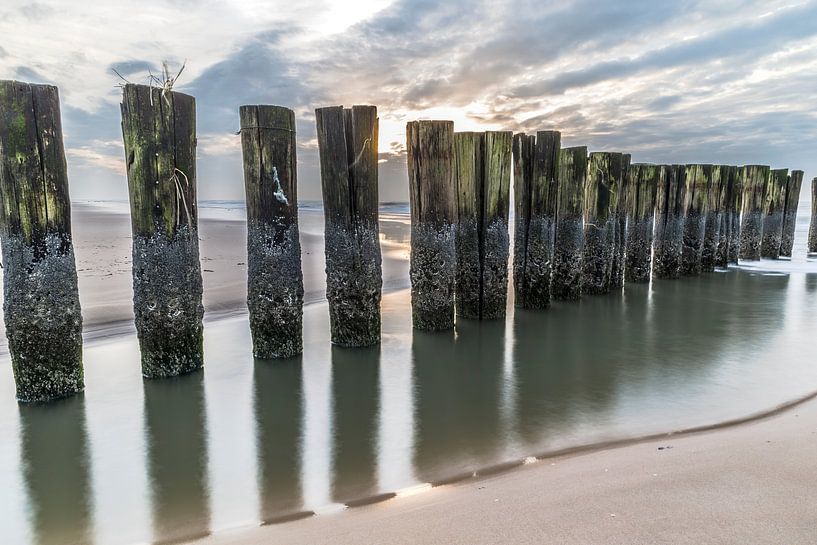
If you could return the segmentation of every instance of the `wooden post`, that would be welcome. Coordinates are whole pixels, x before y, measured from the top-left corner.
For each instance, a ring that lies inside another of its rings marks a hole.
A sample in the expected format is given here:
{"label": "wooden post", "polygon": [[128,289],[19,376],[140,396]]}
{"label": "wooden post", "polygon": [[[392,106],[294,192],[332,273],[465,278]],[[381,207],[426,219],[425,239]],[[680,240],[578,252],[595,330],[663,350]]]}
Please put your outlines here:
{"label": "wooden post", "polygon": [[715,263],[719,237],[720,217],[719,202],[721,186],[721,166],[706,164],[701,166],[703,170],[707,186],[707,194],[706,211],[704,215],[705,230],[701,261],[701,270],[704,272],[713,272],[715,269]]}
{"label": "wooden post", "polygon": [[581,286],[582,256],[584,239],[583,232],[584,187],[587,174],[587,147],[582,147],[565,148],[560,151],[558,171],[558,191],[552,284],[552,295],[555,300],[578,300],[581,296]]}
{"label": "wooden post", "polygon": [[705,233],[705,218],[708,199],[708,190],[707,177],[702,165],[691,164],[684,167],[685,198],[684,203],[684,230],[680,273],[684,276],[698,275],[701,271],[703,246]]}
{"label": "wooden post", "polygon": [[558,161],[560,148],[560,133],[556,131],[539,131],[536,136],[521,134],[515,135],[513,144],[515,213],[514,272],[515,306],[528,309],[544,309],[550,306],[552,268],[557,195],[558,191],[557,180]]}
{"label": "wooden post", "polygon": [[254,357],[263,359],[292,357],[302,352],[302,324],[303,286],[298,225],[295,120],[294,111],[284,107],[264,105],[246,105],[240,107],[240,128],[243,158],[247,216],[248,290],[247,298]]}
{"label": "wooden post", "polygon": [[196,154],[196,131],[195,100],[192,96],[142,85],[127,84],[124,88],[121,109],[133,235],[133,275],[135,323],[140,344],[143,376],[149,378],[174,376],[195,370],[203,365],[202,306],[202,285],[197,227]]}
{"label": "wooden post", "polygon": [[599,294],[609,293],[611,281],[613,255],[615,251],[615,226],[617,201],[613,195],[619,190],[622,159],[622,153],[595,152],[590,154],[584,192],[584,244],[582,260],[582,293]]}
{"label": "wooden post", "polygon": [[627,193],[628,173],[630,166],[631,158],[630,154],[622,154],[621,172],[618,187],[611,191],[612,199],[615,203],[614,234],[614,245],[615,249],[612,256],[610,280],[610,289],[619,289],[624,286],[625,253],[627,226],[627,220],[626,211],[627,201],[626,197]]}
{"label": "wooden post", "polygon": [[456,215],[456,194],[452,170],[453,148],[453,121],[414,121],[407,124],[407,162],[410,190],[411,226],[411,251],[410,274],[412,290],[412,315],[414,328],[424,330],[443,330],[453,328],[454,320],[455,229]]}
{"label": "wooden post", "polygon": [[660,183],[656,191],[656,211],[654,237],[654,251],[653,276],[657,278],[677,278],[679,274],[683,231],[682,212],[683,188],[679,181],[679,165],[664,165],[660,167],[664,173],[659,175]]}
{"label": "wooden post", "polygon": [[509,245],[508,225],[512,132],[490,132],[483,133],[454,133],[454,160],[458,201],[456,295],[456,313],[458,317],[474,319],[492,319],[505,317],[506,310]]}
{"label": "wooden post", "polygon": [[627,207],[628,213],[628,226],[626,244],[626,258],[625,271],[626,281],[636,283],[649,282],[651,273],[651,259],[653,236],[654,213],[657,187],[663,183],[662,176],[663,171],[661,167],[650,164],[635,164],[630,167],[628,177]]}
{"label": "wooden post", "polygon": [[808,239],[808,253],[817,253],[817,177],[812,179],[811,188],[811,215]]}
{"label": "wooden post", "polygon": [[780,255],[788,257],[792,257],[792,252],[794,239],[797,211],[804,172],[800,170],[793,170],[789,177],[786,189],[785,205],[781,246]]}
{"label": "wooden post", "polygon": [[82,358],[82,324],[71,230],[70,202],[57,87],[12,81],[0,81],[0,195],[2,202],[0,213],[0,230],[4,279],[4,317],[18,400],[23,401],[45,401],[74,394],[84,389]]}
{"label": "wooden post", "polygon": [[339,106],[316,109],[317,134],[320,154],[322,189],[325,219],[325,245],[327,286],[332,344],[348,347],[369,346],[380,342],[381,317],[380,310],[382,279],[379,239],[378,156],[378,120],[376,106],[354,106],[349,109]]}
{"label": "wooden post", "polygon": [[721,179],[720,190],[718,199],[719,213],[717,246],[715,256],[715,266],[721,268],[728,268],[729,243],[730,239],[732,208],[731,204],[732,200],[732,193],[734,189],[734,181],[737,171],[737,167],[724,165],[720,167],[720,175]]}
{"label": "wooden post", "polygon": [[783,218],[785,206],[785,194],[788,177],[788,169],[775,169],[770,171],[763,200],[763,216],[761,250],[761,258],[777,259],[781,248],[783,227]]}
{"label": "wooden post", "polygon": [[742,183],[743,187],[743,193],[741,213],[740,244],[739,258],[743,260],[760,260],[760,253],[763,220],[762,216],[764,192],[769,174],[769,167],[760,165],[748,165],[743,167]]}
{"label": "wooden post", "polygon": [[728,252],[728,263],[737,264],[740,252],[741,228],[741,213],[744,189],[743,190],[744,171],[744,167],[733,167],[733,178],[730,199],[728,204],[730,221]]}

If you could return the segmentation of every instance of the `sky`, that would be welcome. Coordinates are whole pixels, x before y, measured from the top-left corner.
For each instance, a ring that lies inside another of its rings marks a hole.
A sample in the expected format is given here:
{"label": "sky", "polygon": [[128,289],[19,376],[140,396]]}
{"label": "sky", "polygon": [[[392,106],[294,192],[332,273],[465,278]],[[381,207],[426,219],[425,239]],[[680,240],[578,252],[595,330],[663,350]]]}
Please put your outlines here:
{"label": "sky", "polygon": [[197,101],[199,198],[243,200],[243,186],[238,111],[242,104],[273,104],[293,108],[297,120],[299,199],[321,199],[314,108],[335,105],[374,104],[380,116],[380,200],[401,202],[408,199],[405,154],[405,124],[415,119],[452,119],[456,130],[561,130],[563,146],[586,145],[590,151],[625,151],[637,162],[755,164],[805,170],[807,181],[817,175],[817,1],[753,0],[686,1],[532,0],[386,0],[335,2],[322,0],[255,1],[165,0],[88,1],[58,0],[31,2],[4,0],[0,6],[0,78],[59,85],[71,195],[74,200],[128,199],[120,121],[121,82],[114,69],[134,83],[147,83],[148,70],[157,72],[165,59],[174,70],[187,63],[174,89],[194,95]]}

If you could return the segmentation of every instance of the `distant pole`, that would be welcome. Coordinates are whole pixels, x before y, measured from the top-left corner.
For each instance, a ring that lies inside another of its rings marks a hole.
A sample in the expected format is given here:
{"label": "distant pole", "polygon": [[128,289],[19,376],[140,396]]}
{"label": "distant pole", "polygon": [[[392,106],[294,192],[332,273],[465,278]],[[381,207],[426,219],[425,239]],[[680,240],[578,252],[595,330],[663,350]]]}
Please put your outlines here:
{"label": "distant pole", "polygon": [[584,244],[582,260],[582,292],[590,294],[604,294],[610,291],[610,278],[612,271],[612,261],[615,250],[615,208],[617,201],[612,201],[612,193],[620,187],[620,177],[622,156],[620,153],[594,152],[590,154],[584,192]]}
{"label": "distant pole", "polygon": [[659,176],[659,182],[656,192],[656,209],[654,239],[654,257],[652,269],[654,278],[677,278],[679,274],[683,230],[681,213],[683,193],[679,189],[678,165],[664,165],[659,168],[663,171]]}
{"label": "distant pole", "polygon": [[728,263],[737,264],[740,251],[741,229],[741,213],[743,198],[743,179],[744,181],[743,167],[733,167],[733,176],[731,193],[728,205],[730,214],[729,218],[730,224],[729,232],[728,255]]}
{"label": "distant pole", "polygon": [[794,241],[797,211],[804,172],[800,170],[793,170],[787,181],[781,246],[780,255],[788,257],[792,257],[792,252]]}
{"label": "distant pole", "polygon": [[680,273],[684,276],[700,275],[702,267],[702,256],[705,231],[705,218],[708,199],[708,187],[707,178],[703,166],[693,164],[684,166],[685,199],[684,204],[684,225],[683,242]]}
{"label": "distant pole", "polygon": [[743,167],[742,185],[743,189],[740,235],[740,248],[739,257],[743,260],[759,260],[761,256],[761,242],[763,223],[763,205],[764,195],[769,174],[769,167],[760,165],[748,165]]}
{"label": "distant pole", "polygon": [[6,331],[18,399],[23,402],[44,401],[76,394],[84,389],[82,357],[82,323],[71,229],[70,204],[58,92],[57,87],[12,81],[0,81],[0,195],[2,202],[0,221],[4,283],[4,312]]}
{"label": "distant pole", "polygon": [[454,328],[455,228],[457,208],[453,174],[453,121],[414,121],[407,124],[407,160],[410,192],[411,226],[411,252],[410,275],[412,290],[412,315],[414,328],[424,330],[442,330]]}
{"label": "distant pole", "polygon": [[714,272],[719,237],[720,219],[720,195],[722,183],[720,165],[702,165],[707,184],[707,200],[705,216],[705,227],[704,242],[702,251],[701,266],[703,272]]}
{"label": "distant pole", "polygon": [[348,109],[338,106],[316,109],[317,135],[320,155],[322,190],[325,219],[325,246],[327,285],[327,299],[329,303],[331,338],[333,344],[348,347],[369,346],[380,342],[381,317],[380,310],[382,279],[379,239],[378,156],[378,120],[376,106],[354,106]]}
{"label": "distant pole", "polygon": [[651,258],[653,235],[654,213],[657,187],[662,184],[662,170],[660,166],[648,164],[636,164],[630,166],[628,177],[628,226],[626,244],[626,257],[625,274],[627,282],[638,283],[649,282],[651,273]]}
{"label": "distant pole", "polygon": [[716,251],[715,256],[715,266],[721,268],[728,268],[728,263],[729,243],[730,237],[732,208],[730,204],[732,197],[732,193],[734,186],[734,180],[737,171],[736,167],[724,165],[720,167],[720,173],[721,181],[718,202],[719,211],[718,216],[718,234]]}
{"label": "distant pole", "polygon": [[817,177],[812,179],[811,188],[811,215],[808,239],[808,253],[817,253]]}
{"label": "distant pole", "polygon": [[631,154],[622,154],[621,171],[618,181],[618,187],[611,191],[611,198],[614,202],[615,213],[614,224],[614,245],[615,249],[613,253],[611,266],[610,285],[611,290],[623,288],[624,283],[625,253],[627,226],[627,220],[626,211],[627,201],[626,197],[627,193],[628,173],[631,160]]}
{"label": "distant pole", "polygon": [[294,111],[284,107],[263,105],[246,105],[240,107],[240,129],[242,147],[247,215],[248,287],[248,305],[254,357],[263,359],[292,357],[302,352],[302,324],[303,286],[298,223],[295,122]]}
{"label": "distant pole", "polygon": [[554,261],[552,279],[552,295],[554,300],[578,300],[581,296],[581,286],[582,256],[584,239],[583,230],[584,189],[587,172],[587,147],[574,147],[561,149],[559,158],[557,214],[554,251]]}
{"label": "distant pole", "polygon": [[763,218],[761,248],[761,258],[777,259],[781,248],[783,228],[783,218],[785,206],[785,195],[788,178],[788,169],[775,169],[770,171],[764,196],[763,207]]}
{"label": "distant pole", "polygon": [[544,309],[550,306],[552,264],[553,260],[557,195],[557,175],[560,146],[560,133],[556,131],[539,131],[536,136],[521,134],[515,135],[513,144],[515,213],[514,272],[515,306],[528,309]]}
{"label": "distant pole", "polygon": [[512,132],[489,132],[482,133],[454,133],[454,167],[458,205],[456,293],[456,316],[471,319],[492,319],[505,317],[506,308],[509,246],[508,223],[512,140]]}
{"label": "distant pole", "polygon": [[197,220],[195,99],[191,96],[144,85],[127,84],[124,88],[121,109],[133,235],[133,275],[135,323],[140,344],[143,376],[150,378],[174,376],[195,370],[203,365],[202,306],[202,282],[199,254]]}

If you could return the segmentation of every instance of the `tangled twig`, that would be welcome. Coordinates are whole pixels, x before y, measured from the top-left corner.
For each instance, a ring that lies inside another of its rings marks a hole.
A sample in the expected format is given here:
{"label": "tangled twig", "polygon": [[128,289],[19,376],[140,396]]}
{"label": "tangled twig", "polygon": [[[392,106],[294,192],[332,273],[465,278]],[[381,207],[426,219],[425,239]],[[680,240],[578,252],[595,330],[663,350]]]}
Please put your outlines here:
{"label": "tangled twig", "polygon": [[[170,73],[167,60],[162,62],[162,72],[158,77],[149,71],[148,82],[151,88],[154,87],[161,90],[161,97],[170,106],[170,102],[168,95],[173,89],[173,87],[185,68],[186,64],[186,59],[175,76]],[[153,95],[151,91],[150,98],[152,106],[153,104]]]}
{"label": "tangled twig", "polygon": [[[177,202],[176,200],[177,207],[177,211],[176,215],[177,219],[177,226],[181,225],[179,210],[181,204],[184,209],[187,221],[187,225],[192,229],[192,220],[191,213],[188,207],[185,196],[185,190],[189,188],[189,180],[185,173],[178,168],[174,168],[174,172],[170,179],[175,183]],[[179,175],[181,175],[184,179],[186,188],[182,187]]]}

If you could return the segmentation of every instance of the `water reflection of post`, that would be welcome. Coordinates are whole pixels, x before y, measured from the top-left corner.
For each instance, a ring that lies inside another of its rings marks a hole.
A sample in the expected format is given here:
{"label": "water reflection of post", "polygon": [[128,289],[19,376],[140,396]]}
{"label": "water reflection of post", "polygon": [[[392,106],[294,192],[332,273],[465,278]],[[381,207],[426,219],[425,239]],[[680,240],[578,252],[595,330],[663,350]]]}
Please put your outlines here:
{"label": "water reflection of post", "polygon": [[423,481],[435,481],[498,462],[499,450],[507,438],[502,436],[500,407],[503,373],[505,323],[501,322],[457,322],[457,339],[450,335],[413,332],[412,349],[416,397],[415,402],[415,444],[414,461],[417,477]]}
{"label": "water reflection of post", "polygon": [[145,432],[152,503],[154,541],[159,543],[189,540],[209,534],[210,513],[207,468],[206,420],[203,371],[174,378],[144,382]]}
{"label": "water reflection of post", "polygon": [[376,493],[377,483],[377,448],[378,418],[380,401],[379,386],[380,346],[352,349],[333,346],[331,354],[332,364],[332,390],[334,425],[334,435],[332,465],[332,496],[335,501],[341,503],[352,500],[365,498]]}
{"label": "water reflection of post", "polygon": [[21,436],[21,453],[24,478],[30,505],[32,532],[35,543],[43,544],[89,543],[93,541],[91,531],[91,517],[89,453],[85,419],[84,396],[80,394],[74,397],[53,402],[47,405],[20,405]]}
{"label": "water reflection of post", "polygon": [[256,360],[254,367],[254,402],[257,431],[258,485],[260,497],[260,517],[262,522],[285,517],[300,510],[303,504],[303,495],[300,475],[301,467],[300,461],[303,438],[303,404],[302,361],[299,357],[275,362]]}

